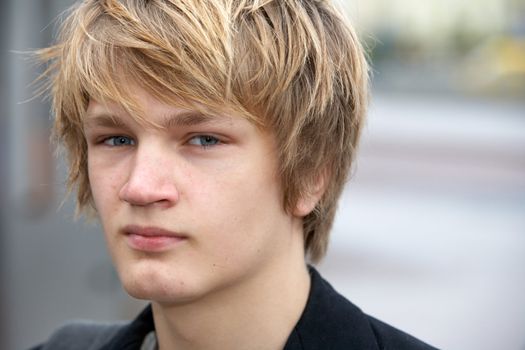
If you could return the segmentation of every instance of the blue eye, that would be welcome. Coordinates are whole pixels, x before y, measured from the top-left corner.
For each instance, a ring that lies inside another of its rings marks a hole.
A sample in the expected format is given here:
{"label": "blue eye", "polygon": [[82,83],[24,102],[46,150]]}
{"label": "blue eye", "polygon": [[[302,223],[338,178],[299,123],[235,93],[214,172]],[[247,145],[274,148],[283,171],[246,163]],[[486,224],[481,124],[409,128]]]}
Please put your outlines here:
{"label": "blue eye", "polygon": [[134,145],[135,141],[128,137],[124,136],[114,136],[108,138],[103,141],[104,144],[110,146],[123,146]]}
{"label": "blue eye", "polygon": [[220,142],[216,137],[208,135],[200,135],[191,138],[188,143],[192,145],[195,145],[200,146],[205,148],[208,147],[216,145]]}

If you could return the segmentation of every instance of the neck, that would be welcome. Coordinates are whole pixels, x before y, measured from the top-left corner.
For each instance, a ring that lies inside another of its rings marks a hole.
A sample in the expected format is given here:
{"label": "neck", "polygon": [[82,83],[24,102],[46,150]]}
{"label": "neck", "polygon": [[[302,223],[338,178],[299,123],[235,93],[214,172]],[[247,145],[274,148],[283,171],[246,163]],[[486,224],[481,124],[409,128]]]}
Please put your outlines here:
{"label": "neck", "polygon": [[188,304],[178,305],[165,305],[153,302],[153,313],[160,350],[170,349],[189,350],[226,349],[236,350],[247,349],[282,349],[289,335],[298,321],[306,304],[310,287],[310,279],[304,259],[302,243],[299,249],[295,249],[292,253],[277,259],[246,281]]}

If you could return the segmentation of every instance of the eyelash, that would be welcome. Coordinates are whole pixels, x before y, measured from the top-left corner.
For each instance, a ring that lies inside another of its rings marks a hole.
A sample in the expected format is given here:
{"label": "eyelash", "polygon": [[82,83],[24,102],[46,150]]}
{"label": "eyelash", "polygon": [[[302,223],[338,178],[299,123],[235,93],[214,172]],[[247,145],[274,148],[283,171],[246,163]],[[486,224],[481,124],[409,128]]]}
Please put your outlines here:
{"label": "eyelash", "polygon": [[[112,147],[119,147],[126,146],[135,145],[135,141],[131,138],[126,136],[120,135],[116,135],[118,136],[113,136],[105,138],[100,142],[103,144]],[[129,141],[129,143],[115,144],[110,144],[111,140],[117,140],[121,141],[125,140]]]}
{"label": "eyelash", "polygon": [[[210,135],[194,135],[196,136],[192,136],[188,141],[188,144],[193,145],[199,146],[205,149],[219,145],[221,142],[217,137]],[[196,144],[191,141],[194,140],[199,140],[201,144]],[[214,142],[211,144],[202,144],[203,140],[205,142]]]}
{"label": "eyelash", "polygon": [[[216,146],[222,143],[217,137],[210,135],[205,134],[201,135],[197,135],[193,136],[189,139],[187,143],[191,145],[198,146],[204,149],[208,149],[208,148]],[[115,135],[117,136],[112,136],[104,138],[100,142],[100,143],[110,147],[132,146],[136,144],[135,140],[127,136],[119,135]],[[123,142],[118,144],[114,144],[117,140]],[[210,144],[202,144],[205,142],[212,143]],[[196,144],[193,140],[198,140]]]}

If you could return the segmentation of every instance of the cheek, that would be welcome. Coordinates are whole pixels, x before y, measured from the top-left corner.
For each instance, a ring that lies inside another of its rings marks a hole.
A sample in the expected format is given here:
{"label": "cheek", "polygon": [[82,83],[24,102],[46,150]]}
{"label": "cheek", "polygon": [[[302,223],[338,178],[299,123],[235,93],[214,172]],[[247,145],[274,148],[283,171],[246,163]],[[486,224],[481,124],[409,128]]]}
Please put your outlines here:
{"label": "cheek", "polygon": [[116,172],[109,172],[100,164],[96,162],[88,162],[88,174],[91,191],[96,210],[102,218],[107,217],[112,206],[118,198],[118,184],[120,180],[115,174]]}
{"label": "cheek", "polygon": [[200,220],[194,220],[199,222],[203,231],[208,232],[213,241],[207,242],[213,244],[213,254],[219,259],[237,261],[244,255],[257,256],[257,250],[267,244],[280,223],[284,213],[282,209],[277,184],[273,177],[263,171],[256,172],[252,171],[230,172],[224,177],[220,176],[208,181],[201,180],[198,192],[193,198],[192,209],[201,208],[196,211],[192,210],[192,214],[199,213]]}
{"label": "cheek", "polygon": [[227,223],[225,224],[245,221],[250,222],[249,217],[256,216],[264,211],[273,210],[280,205],[280,198],[277,181],[269,174],[267,169],[256,169],[241,166],[222,172],[215,172],[211,175],[207,174],[198,177],[194,177],[192,183],[189,187],[194,189],[193,195],[189,195],[188,199],[195,204],[195,208],[202,208],[211,215],[216,215],[223,218]]}

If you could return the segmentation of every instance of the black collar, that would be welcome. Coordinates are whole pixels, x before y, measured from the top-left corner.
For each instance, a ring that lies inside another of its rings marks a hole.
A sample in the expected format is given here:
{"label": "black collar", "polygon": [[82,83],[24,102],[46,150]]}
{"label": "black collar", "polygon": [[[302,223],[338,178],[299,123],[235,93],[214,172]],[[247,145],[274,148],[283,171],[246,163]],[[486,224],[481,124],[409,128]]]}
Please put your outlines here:
{"label": "black collar", "polygon": [[328,282],[322,278],[314,268],[310,266],[311,287],[306,307],[301,317],[289,337],[284,350],[335,349],[378,349],[374,333],[369,324],[367,316],[357,307],[336,292]]}
{"label": "black collar", "polygon": [[151,305],[148,305],[133,321],[125,326],[112,338],[110,342],[104,346],[99,350],[139,350],[147,334],[154,329],[154,323]]}

